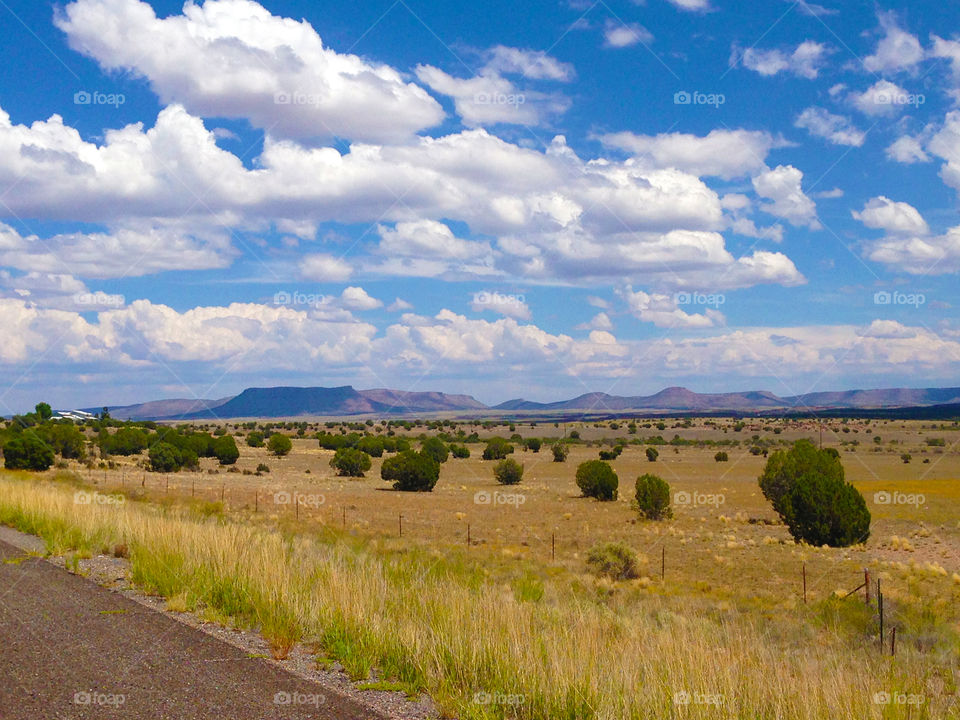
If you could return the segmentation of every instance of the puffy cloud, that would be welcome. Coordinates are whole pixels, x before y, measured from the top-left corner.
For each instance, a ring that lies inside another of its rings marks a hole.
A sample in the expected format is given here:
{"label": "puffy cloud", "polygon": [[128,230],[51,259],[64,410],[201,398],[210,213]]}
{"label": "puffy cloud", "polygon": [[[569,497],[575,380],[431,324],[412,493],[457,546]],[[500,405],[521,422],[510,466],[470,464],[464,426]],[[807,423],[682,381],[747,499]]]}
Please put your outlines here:
{"label": "puffy cloud", "polygon": [[398,297],[386,308],[390,312],[398,312],[411,310],[415,307],[412,304]]}
{"label": "puffy cloud", "polygon": [[160,19],[149,4],[140,0],[74,0],[56,17],[57,26],[67,34],[71,47],[96,60],[104,69],[129,71],[146,78],[163,103],[180,103],[193,113],[208,117],[241,117],[277,136],[300,138],[328,138],[336,136],[364,140],[400,140],[443,120],[443,109],[423,88],[404,80],[397,70],[327,48],[309,23],[275,16],[253,0],[208,0],[201,5],[186,2],[182,14]]}
{"label": "puffy cloud", "polygon": [[947,162],[941,167],[940,174],[945,183],[956,190],[960,191],[960,110],[947,113],[943,125],[932,137],[927,145],[927,151]]}
{"label": "puffy cloud", "polygon": [[924,151],[922,144],[918,138],[904,135],[899,138],[886,148],[886,154],[889,159],[902,163],[909,164],[920,162],[928,162],[930,159],[929,155]]}
{"label": "puffy cloud", "polygon": [[853,93],[850,98],[854,105],[865,114],[874,116],[893,115],[902,111],[908,105],[922,104],[921,96],[912,94],[896,84],[886,80],[879,80],[861,94]]}
{"label": "puffy cloud", "polygon": [[174,224],[139,224],[129,227],[120,227],[110,233],[64,233],[41,239],[35,235],[24,237],[7,225],[0,223],[0,265],[27,271],[74,274],[89,278],[107,278],[134,277],[172,270],[195,270],[227,267],[236,254],[226,233],[221,231],[187,230]]}
{"label": "puffy cloud", "polygon": [[[717,194],[698,177],[678,169],[659,167],[649,158],[581,160],[559,135],[544,152],[512,144],[479,129],[436,138],[422,137],[403,145],[352,145],[347,153],[267,138],[255,170],[247,170],[236,156],[218,147],[214,135],[180,106],[162,110],[153,129],[136,125],[105,133],[102,145],[85,142],[57,116],[29,127],[14,124],[0,110],[0,181],[10,183],[4,202],[16,214],[113,223],[166,222],[173,216],[182,227],[201,220],[205,227],[288,228],[308,237],[319,223],[409,223],[447,219],[467,224],[473,234],[496,236],[500,256],[494,268],[484,256],[462,271],[474,274],[508,272],[542,280],[593,277],[628,277],[635,272],[673,274],[709,266],[724,268],[734,262],[717,232],[727,225]],[[436,276],[448,271],[449,260],[399,254],[377,265],[374,271],[401,275]],[[307,279],[341,281],[349,277],[348,263],[322,254],[302,258],[302,274]],[[684,162],[695,162],[683,143],[668,139],[650,144],[650,153]],[[708,148],[735,147],[739,139],[764,151],[768,142],[764,136],[707,136]],[[738,160],[715,166],[716,172],[757,161],[744,150]]]}
{"label": "puffy cloud", "polygon": [[823,138],[834,144],[858,147],[864,143],[865,133],[856,128],[847,117],[833,114],[821,107],[808,107],[799,115],[794,123],[796,127],[808,130],[814,136]]}
{"label": "puffy cloud", "polygon": [[870,199],[861,212],[853,211],[852,216],[868,227],[875,229],[882,229],[891,234],[899,234],[903,235],[918,234],[925,235],[929,233],[929,228],[926,222],[915,208],[907,203],[893,201],[883,196]]}
{"label": "puffy cloud", "polygon": [[648,30],[638,23],[624,23],[610,18],[606,24],[604,32],[605,46],[612,48],[619,48],[628,47],[639,43],[646,44],[652,43],[654,39],[653,35]]}
{"label": "puffy cloud", "polygon": [[300,276],[304,279],[322,282],[341,282],[350,278],[353,273],[353,268],[350,263],[343,259],[327,254],[317,253],[303,256],[300,263]]}
{"label": "puffy cloud", "polygon": [[814,230],[822,227],[816,217],[816,207],[814,202],[804,194],[801,186],[803,173],[795,167],[788,165],[775,168],[753,178],[752,183],[757,194],[770,201],[762,206],[765,211],[775,216],[780,217],[797,226],[807,226]]}
{"label": "puffy cloud", "polygon": [[589,322],[576,326],[576,329],[585,330],[595,330],[610,331],[614,329],[613,323],[609,316],[604,312],[599,312]]}
{"label": "puffy cloud", "polygon": [[670,295],[654,293],[650,294],[643,291],[634,291],[628,286],[619,293],[626,302],[631,313],[644,322],[650,322],[658,327],[675,329],[682,328],[706,328],[725,324],[725,316],[715,308],[706,308],[702,314],[694,314],[688,313],[678,307],[678,298],[689,297],[689,294]]}
{"label": "puffy cloud", "polygon": [[876,73],[892,72],[902,70],[910,70],[923,60],[924,52],[917,38],[899,27],[895,13],[893,11],[879,14],[880,27],[885,32],[878,44],[875,53],[865,58],[863,63],[866,70]]}
{"label": "puffy cloud", "polygon": [[917,337],[917,333],[916,329],[910,328],[896,321],[890,320],[878,320],[873,321],[869,326],[861,331],[861,336],[865,337],[883,339],[909,339]]}
{"label": "puffy cloud", "polygon": [[820,67],[829,53],[827,46],[808,39],[797,46],[793,51],[788,53],[778,49],[765,50],[754,48],[748,48],[740,54],[734,49],[734,58],[739,54],[739,59],[745,67],[765,76],[772,76],[782,72],[788,72],[809,79],[817,79]]}
{"label": "puffy cloud", "polygon": [[882,263],[895,270],[913,274],[933,275],[960,271],[960,226],[951,228],[941,235],[933,235],[927,223],[916,209],[907,203],[894,201],[882,196],[870,200],[860,212],[853,211],[853,216],[869,228],[882,230],[886,233],[882,238],[865,242],[866,256],[871,260]]}
{"label": "puffy cloud", "polygon": [[349,310],[357,310],[359,311],[370,310],[382,307],[383,303],[379,300],[370,296],[362,287],[352,286],[344,289],[341,294],[340,299],[340,305]]}
{"label": "puffy cloud", "polygon": [[666,133],[653,136],[622,132],[603,135],[599,138],[604,145],[629,152],[640,161],[648,163],[652,167],[672,167],[696,175],[717,176],[726,179],[742,176],[765,169],[765,161],[769,152],[777,143],[768,132],[757,131],[716,129],[702,137],[685,133]]}

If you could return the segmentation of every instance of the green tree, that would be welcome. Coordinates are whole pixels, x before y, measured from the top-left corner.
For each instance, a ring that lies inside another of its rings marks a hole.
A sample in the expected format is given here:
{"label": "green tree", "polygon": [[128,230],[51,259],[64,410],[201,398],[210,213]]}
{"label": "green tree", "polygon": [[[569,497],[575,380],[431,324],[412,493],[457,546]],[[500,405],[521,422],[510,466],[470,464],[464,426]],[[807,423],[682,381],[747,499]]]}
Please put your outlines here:
{"label": "green tree", "polygon": [[164,442],[159,442],[150,447],[148,454],[150,469],[155,472],[176,472],[180,470],[182,466],[182,457],[179,450],[172,444]]}
{"label": "green tree", "polygon": [[356,448],[371,457],[382,457],[385,447],[383,438],[372,435],[366,435],[358,441]]}
{"label": "green tree", "polygon": [[463,459],[469,458],[471,454],[470,449],[464,444],[451,444],[450,451],[454,458]]}
{"label": "green tree", "polygon": [[522,479],[524,469],[522,465],[515,460],[508,458],[499,462],[494,469],[494,475],[497,482],[503,485],[512,485],[520,483]]}
{"label": "green tree", "polygon": [[716,462],[728,462],[729,458],[728,453],[724,451],[720,451],[715,454],[714,458]]}
{"label": "green tree", "polygon": [[370,455],[356,448],[341,448],[335,452],[334,456],[330,462],[330,466],[334,468],[338,471],[338,475],[348,477],[363,477],[365,472],[371,468],[372,463]]}
{"label": "green tree", "polygon": [[440,466],[431,456],[410,450],[405,450],[385,460],[381,468],[381,476],[383,480],[393,482],[394,489],[404,491],[427,492],[432,491],[439,478]]}
{"label": "green tree", "polygon": [[569,453],[569,447],[564,442],[557,442],[551,446],[554,462],[565,462]]}
{"label": "green tree", "polygon": [[670,505],[671,501],[669,484],[661,478],[652,474],[645,474],[638,477],[635,486],[635,496],[639,510],[644,517],[651,520],[658,520],[670,517],[672,513]]}
{"label": "green tree", "polygon": [[4,459],[4,465],[6,469],[42,471],[47,470],[54,462],[54,450],[33,431],[25,431],[9,440],[3,447]]}
{"label": "green tree", "polygon": [[655,462],[659,456],[659,452],[654,448],[648,447],[645,452],[647,458],[649,462]]}
{"label": "green tree", "polygon": [[810,544],[843,547],[863,542],[869,537],[871,517],[861,493],[845,480],[845,473],[838,453],[818,449],[809,440],[800,440],[788,451],[778,451],[771,455],[759,480],[761,490],[785,523],[796,541]]}
{"label": "green tree", "polygon": [[213,453],[221,465],[233,465],[238,459],[240,454],[233,436],[229,435],[224,435],[217,438],[213,443]]}
{"label": "green tree", "polygon": [[289,437],[281,433],[273,433],[269,439],[267,445],[269,451],[276,456],[280,457],[289,454],[292,449],[292,442]]}
{"label": "green tree", "polygon": [[39,402],[35,407],[35,412],[39,417],[41,421],[45,421],[51,419],[53,414],[51,406],[45,402]]}
{"label": "green tree", "polygon": [[65,459],[82,459],[85,455],[86,437],[71,421],[46,423],[38,428],[38,434],[56,453]]}
{"label": "green tree", "polygon": [[593,497],[603,501],[616,500],[618,493],[618,476],[611,466],[606,462],[599,460],[593,460],[579,464],[576,473],[576,482],[585,497]]}
{"label": "green tree", "polygon": [[264,434],[258,431],[252,431],[246,437],[246,443],[249,447],[256,448],[262,447],[265,445]]}
{"label": "green tree", "polygon": [[431,457],[437,462],[441,464],[447,461],[449,455],[449,451],[446,445],[440,438],[434,437],[430,437],[421,443],[421,452]]}
{"label": "green tree", "polygon": [[525,442],[526,449],[534,453],[538,453],[542,447],[542,443],[541,439],[537,438],[528,438]]}

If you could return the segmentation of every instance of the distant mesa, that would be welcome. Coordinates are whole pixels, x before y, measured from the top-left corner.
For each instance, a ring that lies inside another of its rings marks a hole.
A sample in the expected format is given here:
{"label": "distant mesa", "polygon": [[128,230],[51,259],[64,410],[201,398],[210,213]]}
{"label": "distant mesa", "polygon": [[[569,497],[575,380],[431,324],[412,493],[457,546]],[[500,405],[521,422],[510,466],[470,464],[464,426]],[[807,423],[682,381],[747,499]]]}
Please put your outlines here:
{"label": "distant mesa", "polygon": [[[790,411],[794,412],[849,409],[876,410],[895,408],[919,408],[960,404],[960,388],[909,389],[905,388],[819,392],[781,398],[768,391],[752,391],[725,393],[698,393],[682,387],[671,387],[649,396],[621,396],[600,392],[587,393],[569,400],[546,403],[515,399],[490,407],[468,395],[426,391],[420,392],[385,389],[356,390],[351,386],[334,387],[286,387],[248,388],[236,396],[217,399],[170,399],[110,408],[112,417],[127,420],[186,420],[240,418],[281,418],[321,416],[378,415],[412,416],[419,414],[453,412],[462,415],[495,415],[526,413],[619,413],[629,411],[659,413],[736,413]],[[87,408],[70,413],[98,413],[102,408]]]}

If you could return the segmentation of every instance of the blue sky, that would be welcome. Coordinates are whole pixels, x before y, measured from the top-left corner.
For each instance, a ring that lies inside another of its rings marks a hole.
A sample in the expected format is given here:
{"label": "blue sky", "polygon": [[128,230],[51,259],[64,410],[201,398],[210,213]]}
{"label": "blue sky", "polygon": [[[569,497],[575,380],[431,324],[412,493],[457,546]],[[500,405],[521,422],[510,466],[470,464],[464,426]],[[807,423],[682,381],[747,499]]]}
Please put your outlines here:
{"label": "blue sky", "polygon": [[960,266],[960,110],[960,13],[948,3],[757,3],[749,7],[720,0],[583,1],[463,4],[440,2],[308,2],[81,0],[60,4],[4,0],[0,4],[0,328],[0,413],[21,411],[43,397],[59,407],[126,403],[164,397],[222,397],[256,384],[334,385],[465,392],[492,403],[516,396],[546,401],[594,390],[637,395],[678,384],[702,391],[768,389],[781,395],[854,387],[956,385],[960,348],[956,282]]}

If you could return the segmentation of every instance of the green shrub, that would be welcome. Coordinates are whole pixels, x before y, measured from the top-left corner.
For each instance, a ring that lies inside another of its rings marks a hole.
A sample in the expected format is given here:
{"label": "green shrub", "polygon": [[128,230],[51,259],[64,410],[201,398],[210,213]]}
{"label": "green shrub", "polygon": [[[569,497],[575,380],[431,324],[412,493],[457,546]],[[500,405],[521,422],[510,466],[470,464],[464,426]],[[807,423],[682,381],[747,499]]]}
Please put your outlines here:
{"label": "green shrub", "polygon": [[714,458],[716,462],[728,462],[729,458],[728,453],[724,451],[720,451],[715,454]]}
{"label": "green shrub", "polygon": [[648,447],[645,452],[647,458],[649,462],[655,462],[659,456],[659,452],[654,448]]}
{"label": "green shrub", "polygon": [[554,462],[565,462],[569,453],[569,448],[565,443],[557,442],[551,446]]}
{"label": "green shrub", "polygon": [[463,459],[469,458],[471,453],[469,448],[464,444],[452,444],[450,447],[450,451],[454,458]]}
{"label": "green shrub", "polygon": [[371,468],[372,464],[370,455],[356,448],[340,448],[334,455],[329,464],[338,471],[338,475],[349,477],[363,477],[365,472]]}
{"label": "green shrub", "polygon": [[526,449],[534,453],[538,453],[542,446],[542,441],[538,438],[529,438],[524,442]]}
{"label": "green shrub", "polygon": [[869,537],[871,517],[863,497],[854,487],[845,481],[845,473],[838,453],[818,449],[808,440],[797,441],[790,451],[776,451],[769,459],[759,481],[762,492],[786,524],[794,540],[814,545],[825,545],[843,547],[864,542]]}
{"label": "green shrub", "polygon": [[440,465],[430,456],[410,450],[405,450],[392,457],[385,460],[381,468],[381,476],[383,480],[393,482],[394,489],[404,491],[428,492],[432,490],[439,479]]}
{"label": "green shrub", "polygon": [[644,474],[637,478],[635,486],[635,497],[638,509],[645,518],[652,520],[664,519],[672,516],[670,492],[669,484],[661,478],[652,474]]}
{"label": "green shrub", "polygon": [[256,470],[257,473],[270,473],[270,467],[263,463],[258,463]]}
{"label": "green shrub", "polygon": [[609,577],[615,580],[633,579],[639,576],[637,557],[631,549],[620,543],[606,543],[594,547],[588,552],[587,564],[596,574]]}
{"label": "green shrub", "polygon": [[576,474],[576,482],[585,497],[594,497],[602,501],[616,500],[618,493],[618,476],[608,463],[598,460],[584,462],[579,465]]}
{"label": "green shrub", "polygon": [[41,471],[47,470],[54,463],[54,452],[52,448],[32,431],[26,431],[10,439],[3,447],[5,468],[9,469]]}
{"label": "green shrub", "polygon": [[368,435],[360,438],[355,448],[371,457],[382,457],[385,450],[385,445],[383,439],[377,436]]}
{"label": "green shrub", "polygon": [[250,447],[257,448],[265,446],[265,442],[263,433],[256,431],[249,433],[246,438],[246,444]]}
{"label": "green shrub", "polygon": [[436,437],[431,437],[422,442],[421,447],[421,452],[433,458],[436,462],[441,464],[447,461],[449,455],[449,451],[445,443],[440,439]]}
{"label": "green shrub", "polygon": [[239,457],[239,452],[234,438],[230,435],[222,435],[213,442],[213,453],[221,465],[231,465],[235,463]]}
{"label": "green shrub", "polygon": [[506,458],[506,455],[514,453],[514,448],[505,438],[495,437],[488,440],[482,456],[484,460],[498,460]]}
{"label": "green shrub", "polygon": [[155,472],[176,472],[180,470],[182,466],[182,457],[179,450],[172,444],[164,442],[159,442],[150,447],[148,456],[150,469]]}
{"label": "green shrub", "polygon": [[494,468],[494,476],[498,483],[505,485],[513,485],[521,482],[523,474],[523,466],[515,460],[509,458],[500,461]]}
{"label": "green shrub", "polygon": [[288,436],[280,433],[271,434],[267,444],[268,450],[274,455],[279,457],[287,455],[292,449],[292,442]]}

